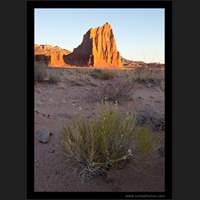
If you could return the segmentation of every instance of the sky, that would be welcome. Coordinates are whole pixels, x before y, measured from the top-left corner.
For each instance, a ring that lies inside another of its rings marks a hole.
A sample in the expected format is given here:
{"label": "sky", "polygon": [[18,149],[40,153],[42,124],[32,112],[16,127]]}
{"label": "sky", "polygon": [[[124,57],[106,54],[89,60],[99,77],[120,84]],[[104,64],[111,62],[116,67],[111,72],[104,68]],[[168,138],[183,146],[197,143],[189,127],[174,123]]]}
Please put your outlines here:
{"label": "sky", "polygon": [[90,28],[100,26],[107,22],[111,24],[115,38],[118,51],[119,51],[122,57],[135,61],[156,62],[164,63],[164,45],[165,37],[164,9],[159,8],[153,9],[115,9],[56,9],[52,8],[40,9],[36,8],[35,11],[34,40],[35,44],[48,44],[56,46],[56,45],[71,51],[78,46],[82,42],[83,36]]}

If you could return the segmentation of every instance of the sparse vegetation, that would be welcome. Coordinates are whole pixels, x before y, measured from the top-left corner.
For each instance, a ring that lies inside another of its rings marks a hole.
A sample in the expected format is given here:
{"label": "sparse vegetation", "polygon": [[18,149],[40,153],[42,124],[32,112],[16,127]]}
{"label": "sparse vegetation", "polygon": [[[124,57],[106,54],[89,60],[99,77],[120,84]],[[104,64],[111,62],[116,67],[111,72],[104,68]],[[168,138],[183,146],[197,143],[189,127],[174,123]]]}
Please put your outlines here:
{"label": "sparse vegetation", "polygon": [[156,132],[160,132],[165,131],[165,120],[163,115],[162,114],[154,113],[150,111],[148,111],[144,112],[138,113],[137,118],[137,125],[141,126],[148,125],[152,130]]}
{"label": "sparse vegetation", "polygon": [[159,86],[163,91],[164,85],[164,72],[160,69],[149,69],[145,67],[140,67],[135,69],[134,70],[134,71],[130,73],[129,72],[128,78],[135,82],[141,83],[147,85],[148,87]]}
{"label": "sparse vegetation", "polygon": [[158,138],[155,138],[153,134],[149,129],[145,128],[137,127],[135,122],[135,118],[131,115],[121,113],[118,109],[118,105],[107,103],[104,105],[102,105],[101,110],[98,117],[92,120],[88,120],[84,118],[80,118],[74,121],[63,129],[63,138],[62,142],[64,147],[64,150],[67,160],[76,164],[83,166],[83,170],[79,173],[82,178],[86,176],[97,174],[101,175],[106,174],[106,170],[118,165],[122,162],[127,160],[133,156],[135,150],[138,150],[141,154],[145,156],[151,154],[155,144],[158,142]]}
{"label": "sparse vegetation", "polygon": [[117,82],[113,82],[110,84],[104,86],[100,91],[100,99],[102,94],[103,100],[104,101],[109,101],[115,103],[121,103],[121,101],[128,100],[132,99],[131,98],[131,91],[133,87],[133,83],[132,83],[129,81],[119,81]]}
{"label": "sparse vegetation", "polygon": [[49,83],[52,84],[56,84],[60,81],[60,77],[57,75],[50,75],[49,79],[48,80]]}
{"label": "sparse vegetation", "polygon": [[103,102],[101,101],[106,102],[104,101],[115,103],[120,103],[123,101],[130,100],[131,98],[131,90],[133,89],[134,83],[129,81],[130,80],[116,80],[102,85],[97,89],[93,89],[89,95],[89,97],[90,101]]}
{"label": "sparse vegetation", "polygon": [[135,80],[137,80],[139,82],[152,81],[152,71],[149,70],[143,67],[138,67],[140,68],[136,68],[134,72],[134,76]]}
{"label": "sparse vegetation", "polygon": [[156,145],[160,143],[160,137],[159,135],[152,132],[151,132],[149,128],[143,127],[138,127],[135,129],[134,136],[134,140],[136,145],[136,149],[138,152],[142,157],[146,157],[152,155],[152,153],[155,149]]}
{"label": "sparse vegetation", "polygon": [[43,63],[35,63],[34,66],[34,78],[36,82],[40,82],[44,81],[47,76],[47,65]]}
{"label": "sparse vegetation", "polygon": [[112,71],[113,70],[98,69],[94,69],[90,74],[93,78],[103,80],[108,80],[112,79],[117,76],[116,72]]}
{"label": "sparse vegetation", "polygon": [[65,127],[63,130],[63,140],[64,150],[68,159],[76,163],[81,164],[88,168],[97,170],[101,169],[105,170],[115,165],[121,161],[128,159],[132,154],[132,146],[133,136],[135,128],[135,119],[131,116],[126,115],[126,116],[119,112],[117,106],[109,104],[105,104],[102,109],[97,119],[89,120],[82,118],[75,121],[69,126]]}
{"label": "sparse vegetation", "polygon": [[77,69],[75,70],[70,71],[72,70],[70,70],[66,71],[65,76],[64,74],[65,78],[65,79],[70,85],[75,86],[80,86],[89,85],[96,86],[96,85],[89,74],[89,72],[87,71],[81,70],[83,71]]}

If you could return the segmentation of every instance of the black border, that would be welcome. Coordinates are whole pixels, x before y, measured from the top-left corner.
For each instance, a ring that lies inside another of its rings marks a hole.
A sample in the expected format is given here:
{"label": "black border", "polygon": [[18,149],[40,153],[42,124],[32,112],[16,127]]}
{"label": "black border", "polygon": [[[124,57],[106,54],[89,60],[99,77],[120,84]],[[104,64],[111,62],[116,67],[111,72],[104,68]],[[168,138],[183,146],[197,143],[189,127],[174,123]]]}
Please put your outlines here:
{"label": "black border", "polygon": [[[67,198],[78,199],[102,199],[106,198],[115,199],[171,199],[172,197],[172,1],[118,1],[114,2],[110,1],[28,1],[27,4],[27,53],[28,57],[27,62],[27,83],[27,114],[28,118],[27,143],[27,198],[32,199],[45,198],[52,199],[56,198],[63,199]],[[34,134],[29,134],[34,131],[34,66],[33,68],[34,59],[34,8],[164,8],[165,10],[165,81],[165,115],[166,123],[165,146],[165,192],[34,192]],[[143,197],[139,197],[139,195],[145,195]],[[164,195],[164,197],[159,197],[159,195]],[[138,195],[134,197],[131,195]]]}

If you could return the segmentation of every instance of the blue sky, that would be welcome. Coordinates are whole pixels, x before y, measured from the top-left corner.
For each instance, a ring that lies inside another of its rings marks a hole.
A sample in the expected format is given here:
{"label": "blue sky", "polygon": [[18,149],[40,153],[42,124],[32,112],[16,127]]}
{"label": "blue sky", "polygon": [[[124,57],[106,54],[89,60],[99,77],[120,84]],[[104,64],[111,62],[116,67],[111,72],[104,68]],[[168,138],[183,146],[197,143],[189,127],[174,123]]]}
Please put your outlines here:
{"label": "blue sky", "polygon": [[111,23],[115,37],[117,43],[117,47],[123,57],[128,59],[149,62],[159,62],[164,63],[164,43],[165,39],[164,32],[164,9],[35,9],[35,43],[57,45],[61,47],[72,51],[76,47],[82,42],[83,35],[89,28],[101,26],[106,22]]}

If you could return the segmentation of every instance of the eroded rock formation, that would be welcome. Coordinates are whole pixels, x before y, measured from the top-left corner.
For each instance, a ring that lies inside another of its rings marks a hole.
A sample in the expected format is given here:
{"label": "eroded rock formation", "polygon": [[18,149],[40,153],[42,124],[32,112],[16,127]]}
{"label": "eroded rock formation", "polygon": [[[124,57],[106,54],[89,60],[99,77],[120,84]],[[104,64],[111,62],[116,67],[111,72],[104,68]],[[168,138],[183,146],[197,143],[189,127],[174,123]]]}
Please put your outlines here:
{"label": "eroded rock formation", "polygon": [[35,60],[38,62],[44,62],[50,66],[60,66],[65,65],[63,57],[71,52],[65,49],[63,49],[57,46],[54,47],[50,45],[41,45],[35,44]]}
{"label": "eroded rock formation", "polygon": [[116,43],[112,29],[111,25],[107,23],[106,22],[103,26],[89,29],[83,37],[83,41],[82,42],[78,47],[74,49],[72,53],[67,55],[68,56],[64,56],[64,62],[72,65],[83,66],[87,66],[108,67],[117,67],[121,66],[121,59],[120,54],[117,50]]}
{"label": "eroded rock formation", "polygon": [[117,50],[116,43],[112,29],[111,25],[106,22],[103,26],[89,29],[83,37],[83,41],[78,47],[74,49],[72,53],[69,51],[61,48],[57,46],[54,47],[50,45],[41,45],[35,44],[35,60],[38,62],[44,62],[50,66],[67,66],[71,65],[76,66],[85,66],[108,67],[117,67],[121,66],[121,57],[119,51]]}

